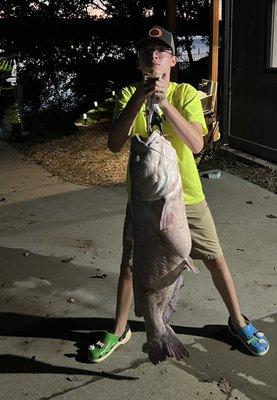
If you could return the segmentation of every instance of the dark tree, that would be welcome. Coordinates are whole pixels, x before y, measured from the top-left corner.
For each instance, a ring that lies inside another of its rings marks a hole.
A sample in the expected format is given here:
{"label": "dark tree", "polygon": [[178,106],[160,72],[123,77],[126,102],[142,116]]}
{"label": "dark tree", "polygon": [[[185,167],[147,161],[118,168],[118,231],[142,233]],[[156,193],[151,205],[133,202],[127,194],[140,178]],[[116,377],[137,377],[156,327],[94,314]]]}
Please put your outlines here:
{"label": "dark tree", "polygon": [[[0,14],[0,42],[1,56],[19,60],[23,65],[18,76],[23,88],[23,109],[26,122],[37,120],[39,115],[55,113],[66,116],[73,122],[76,116],[92,107],[94,100],[101,101],[110,96],[112,91],[139,79],[139,73],[136,68],[136,57],[134,45],[152,25],[157,24],[167,27],[166,11],[168,2],[164,0],[99,0],[95,1],[75,0],[35,0],[31,1],[21,0],[2,0]],[[189,54],[193,35],[207,35],[209,27],[209,1],[177,0],[177,45],[185,46]],[[94,15],[97,10],[99,15]]]}

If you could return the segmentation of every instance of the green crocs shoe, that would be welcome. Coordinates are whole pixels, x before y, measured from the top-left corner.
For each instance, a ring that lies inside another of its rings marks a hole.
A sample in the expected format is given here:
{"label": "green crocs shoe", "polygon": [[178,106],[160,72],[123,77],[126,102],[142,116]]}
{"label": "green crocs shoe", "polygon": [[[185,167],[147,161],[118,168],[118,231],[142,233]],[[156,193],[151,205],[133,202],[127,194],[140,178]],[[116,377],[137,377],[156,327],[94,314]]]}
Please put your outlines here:
{"label": "green crocs shoe", "polygon": [[100,362],[104,360],[111,355],[116,348],[128,342],[131,337],[131,331],[129,325],[127,325],[125,330],[123,334],[119,338],[119,336],[111,332],[105,332],[102,340],[100,340],[96,343],[88,346],[88,358],[91,362],[95,363]]}

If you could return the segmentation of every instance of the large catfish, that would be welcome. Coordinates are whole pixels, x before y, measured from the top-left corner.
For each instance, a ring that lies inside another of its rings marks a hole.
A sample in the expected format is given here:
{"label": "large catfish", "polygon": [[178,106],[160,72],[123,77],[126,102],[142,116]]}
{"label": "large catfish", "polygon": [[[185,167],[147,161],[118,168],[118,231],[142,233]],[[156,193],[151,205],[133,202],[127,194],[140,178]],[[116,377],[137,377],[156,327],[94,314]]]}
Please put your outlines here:
{"label": "large catfish", "polygon": [[180,290],[183,284],[182,270],[187,269],[196,270],[192,265],[189,256],[191,249],[191,237],[186,216],[181,179],[179,171],[176,152],[171,143],[156,130],[147,139],[136,136],[132,137],[130,163],[131,185],[131,204],[134,235],[134,258],[133,271],[135,310],[136,315],[144,318],[147,338],[146,348],[148,352],[150,361],[155,364],[165,360],[166,356],[173,357],[179,360],[188,355],[187,350],[169,325],[172,315],[176,308]]}

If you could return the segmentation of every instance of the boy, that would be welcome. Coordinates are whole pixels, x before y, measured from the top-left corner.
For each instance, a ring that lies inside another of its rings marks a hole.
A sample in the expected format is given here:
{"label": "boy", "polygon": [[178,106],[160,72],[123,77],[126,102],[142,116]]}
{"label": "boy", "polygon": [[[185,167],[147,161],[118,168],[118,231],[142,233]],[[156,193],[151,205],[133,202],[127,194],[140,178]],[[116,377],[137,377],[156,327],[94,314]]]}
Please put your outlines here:
{"label": "boy", "polygon": [[[242,316],[234,284],[219,243],[213,220],[205,199],[193,154],[199,153],[203,146],[203,137],[207,132],[200,99],[195,89],[188,84],[179,84],[170,82],[170,72],[177,62],[172,34],[163,28],[155,26],[151,29],[146,37],[137,44],[138,58],[138,64],[143,76],[157,77],[150,79],[144,79],[137,85],[124,88],[119,96],[115,109],[114,120],[109,136],[108,145],[109,149],[114,152],[120,151],[124,145],[129,135],[138,134],[147,138],[146,107],[145,102],[150,96],[154,96],[163,114],[162,129],[176,150],[183,187],[188,221],[192,238],[192,248],[191,257],[195,259],[201,259],[211,273],[212,279],[224,302],[230,315],[228,325],[230,332],[241,340],[251,353],[257,356],[262,356],[269,350],[269,344],[267,338],[253,326],[247,318]],[[130,208],[127,204],[123,236],[123,253],[118,284],[116,318],[113,332],[107,332],[101,341],[89,347],[89,359],[93,362],[99,362],[107,358],[118,346],[127,342],[132,335],[127,322],[133,296],[132,283],[132,218]],[[127,186],[130,193],[129,179],[127,176]]]}

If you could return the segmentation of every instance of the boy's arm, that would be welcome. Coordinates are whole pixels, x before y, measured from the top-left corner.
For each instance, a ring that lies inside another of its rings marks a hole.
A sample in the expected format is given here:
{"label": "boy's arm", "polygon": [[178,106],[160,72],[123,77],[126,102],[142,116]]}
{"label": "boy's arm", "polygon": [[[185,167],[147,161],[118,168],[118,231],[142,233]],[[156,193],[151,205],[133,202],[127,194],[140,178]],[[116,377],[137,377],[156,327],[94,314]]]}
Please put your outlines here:
{"label": "boy's arm", "polygon": [[108,148],[113,152],[119,152],[123,147],[128,137],[131,128],[135,118],[138,112],[142,106],[144,102],[149,95],[153,93],[153,83],[142,80],[138,86],[135,92],[129,100],[125,107],[120,114],[114,121],[111,128],[109,135],[108,142]]}
{"label": "boy's arm", "polygon": [[176,133],[186,144],[194,154],[200,153],[203,147],[204,141],[203,143],[202,127],[200,123],[196,122],[189,122],[181,115],[177,109],[166,100],[166,101],[161,107],[166,117],[171,124],[174,129]]}
{"label": "boy's arm", "polygon": [[115,153],[120,151],[123,147],[127,139],[134,120],[144,101],[144,99],[141,95],[139,87],[132,96],[125,107],[120,114],[114,121],[111,128],[109,135],[108,142],[108,146],[109,150]]}
{"label": "boy's arm", "polygon": [[202,125],[197,122],[190,122],[183,117],[179,112],[173,105],[169,103],[166,96],[169,83],[169,75],[165,73],[160,79],[155,82],[155,95],[158,100],[160,106],[166,117],[174,129],[177,135],[183,140],[193,153],[197,154],[202,150],[203,144]]}

